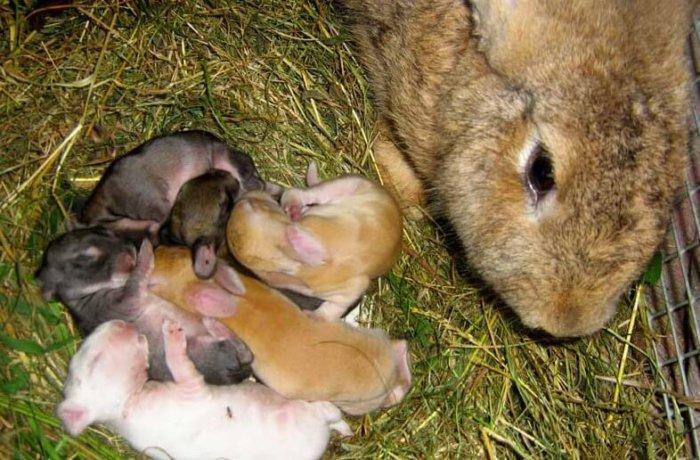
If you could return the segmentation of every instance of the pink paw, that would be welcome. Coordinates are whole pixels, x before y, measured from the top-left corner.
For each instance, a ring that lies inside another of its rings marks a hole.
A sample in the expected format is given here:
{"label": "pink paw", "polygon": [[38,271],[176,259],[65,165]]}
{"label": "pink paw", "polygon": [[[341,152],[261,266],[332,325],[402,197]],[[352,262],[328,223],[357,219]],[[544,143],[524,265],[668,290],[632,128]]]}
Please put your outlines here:
{"label": "pink paw", "polygon": [[186,348],[186,335],[184,330],[179,323],[176,322],[169,319],[165,319],[162,328],[166,343],[171,347]]}
{"label": "pink paw", "polygon": [[349,425],[343,419],[338,421],[330,424],[331,430],[338,432],[341,437],[351,437],[354,433]]}
{"label": "pink paw", "polygon": [[139,274],[143,276],[147,276],[151,274],[154,268],[154,257],[153,246],[150,240],[144,239],[141,244],[139,250],[137,258],[137,269]]}

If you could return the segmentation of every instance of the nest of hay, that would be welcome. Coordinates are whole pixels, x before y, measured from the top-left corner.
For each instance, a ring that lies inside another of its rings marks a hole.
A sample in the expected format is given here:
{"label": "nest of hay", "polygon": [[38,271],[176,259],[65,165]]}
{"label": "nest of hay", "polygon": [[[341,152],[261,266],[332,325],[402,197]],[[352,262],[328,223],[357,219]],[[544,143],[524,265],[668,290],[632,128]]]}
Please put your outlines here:
{"label": "nest of hay", "polygon": [[[0,5],[0,198],[0,455],[4,458],[116,458],[136,456],[118,437],[97,426],[76,439],[66,436],[54,414],[68,362],[80,341],[69,317],[60,304],[42,302],[32,277],[47,242],[63,231],[74,200],[87,194],[111,159],[155,135],[187,128],[206,128],[251,154],[263,175],[283,184],[302,184],[306,164],[313,158],[326,178],[351,171],[377,178],[371,147],[375,136],[371,96],[339,8],[319,0],[216,2],[82,2],[32,11],[29,0]],[[328,458],[437,458],[561,456],[600,457],[676,456],[683,452],[682,428],[666,419],[657,397],[663,387],[650,351],[652,338],[641,297],[632,293],[609,328],[589,339],[555,344],[524,334],[507,311],[489,300],[459,275],[459,264],[430,220],[406,223],[404,255],[391,274],[378,282],[362,303],[362,321],[410,341],[414,386],[403,404],[351,421],[356,436],[332,442]]]}

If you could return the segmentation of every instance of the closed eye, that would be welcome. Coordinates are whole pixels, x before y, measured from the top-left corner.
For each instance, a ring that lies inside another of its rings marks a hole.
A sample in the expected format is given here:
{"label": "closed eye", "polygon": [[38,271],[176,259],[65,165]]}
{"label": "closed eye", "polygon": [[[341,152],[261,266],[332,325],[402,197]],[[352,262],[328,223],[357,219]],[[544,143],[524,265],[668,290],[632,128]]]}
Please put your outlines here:
{"label": "closed eye", "polygon": [[101,258],[101,254],[87,253],[82,253],[72,258],[70,262],[73,267],[80,268],[85,268],[93,265],[97,263]]}
{"label": "closed eye", "polygon": [[86,368],[88,375],[92,374],[96,365],[97,365],[103,354],[103,352],[100,352],[90,359],[86,367]]}

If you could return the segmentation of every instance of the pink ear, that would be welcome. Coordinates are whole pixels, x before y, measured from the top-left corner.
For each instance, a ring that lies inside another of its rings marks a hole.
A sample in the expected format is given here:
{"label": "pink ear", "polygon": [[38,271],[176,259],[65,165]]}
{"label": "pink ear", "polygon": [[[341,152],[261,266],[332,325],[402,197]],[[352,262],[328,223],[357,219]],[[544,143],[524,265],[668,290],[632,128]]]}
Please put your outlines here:
{"label": "pink ear", "polygon": [[61,420],[66,430],[72,436],[78,436],[91,422],[89,411],[85,407],[65,399],[57,408],[57,415]]}
{"label": "pink ear", "polygon": [[410,368],[410,361],[407,343],[405,340],[394,340],[392,343],[392,348],[394,352],[394,356],[396,361],[399,379],[407,386],[410,386],[412,379]]}
{"label": "pink ear", "polygon": [[319,266],[324,264],[328,258],[327,250],[319,240],[315,236],[298,225],[291,224],[286,227],[286,239],[298,257],[295,258],[306,265],[315,266]]}
{"label": "pink ear", "polygon": [[307,186],[311,187],[317,185],[320,181],[317,165],[315,161],[311,161],[308,166],[306,176]]}
{"label": "pink ear", "polygon": [[236,312],[237,302],[237,298],[220,287],[209,285],[199,285],[194,288],[189,289],[186,295],[186,299],[188,303],[197,310],[200,314],[219,318],[233,316]]}
{"label": "pink ear", "polygon": [[193,250],[194,254],[194,262],[193,266],[195,274],[202,279],[210,278],[213,274],[216,267],[216,251],[213,243],[198,245]]}
{"label": "pink ear", "polygon": [[150,240],[146,238],[142,240],[139,250],[137,258],[137,267],[140,271],[146,275],[151,273],[154,268],[154,254],[153,245]]}
{"label": "pink ear", "polygon": [[217,265],[214,279],[220,286],[232,294],[241,296],[245,294],[245,286],[238,273],[230,266],[223,262]]}
{"label": "pink ear", "polygon": [[397,379],[395,384],[383,402],[381,407],[389,407],[401,402],[410,389],[411,379],[411,375],[410,371],[407,344],[405,340],[391,341],[397,368]]}

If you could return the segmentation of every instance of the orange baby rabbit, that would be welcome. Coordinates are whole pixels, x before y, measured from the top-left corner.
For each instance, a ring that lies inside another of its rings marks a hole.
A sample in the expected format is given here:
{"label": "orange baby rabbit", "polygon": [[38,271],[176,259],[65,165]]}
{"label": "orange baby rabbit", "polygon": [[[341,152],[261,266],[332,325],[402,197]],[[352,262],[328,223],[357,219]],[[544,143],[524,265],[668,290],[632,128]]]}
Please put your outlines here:
{"label": "orange baby rabbit", "polygon": [[371,280],[389,272],[401,252],[402,218],[397,203],[382,187],[361,176],[350,175],[322,182],[318,180],[315,165],[311,164],[307,175],[308,189],[289,189],[282,194],[279,205],[269,194],[258,192],[246,194],[233,209],[227,228],[227,239],[230,250],[236,259],[272,286],[288,289],[325,300],[316,313],[328,318],[339,318],[367,290]]}
{"label": "orange baby rabbit", "polygon": [[212,280],[199,280],[193,271],[188,251],[184,248],[160,247],[155,250],[155,269],[149,281],[150,290],[156,295],[177,305],[186,310],[217,318],[221,322],[204,319],[211,333],[222,338],[231,334],[224,324],[249,346],[254,356],[252,367],[255,375],[267,385],[285,397],[313,401],[331,401],[348,414],[357,415],[398,403],[409,389],[411,380],[406,341],[390,341],[382,332],[356,328],[341,322],[329,322],[303,312],[281,294],[252,278],[240,275],[220,260]]}

